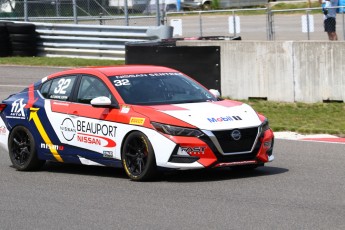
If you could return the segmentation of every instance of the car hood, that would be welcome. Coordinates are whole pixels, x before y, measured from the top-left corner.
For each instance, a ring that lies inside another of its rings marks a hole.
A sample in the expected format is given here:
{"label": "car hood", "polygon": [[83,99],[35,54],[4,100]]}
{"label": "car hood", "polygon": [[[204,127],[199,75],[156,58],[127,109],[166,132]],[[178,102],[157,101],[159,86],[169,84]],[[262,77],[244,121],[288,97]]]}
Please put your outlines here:
{"label": "car hood", "polygon": [[250,127],[254,127],[258,126],[262,123],[259,118],[256,112],[249,105],[242,103],[230,101],[220,101],[218,102],[210,102],[196,103],[180,104],[170,105],[156,106],[152,106],[151,108],[178,119],[204,130],[220,130],[240,128]]}

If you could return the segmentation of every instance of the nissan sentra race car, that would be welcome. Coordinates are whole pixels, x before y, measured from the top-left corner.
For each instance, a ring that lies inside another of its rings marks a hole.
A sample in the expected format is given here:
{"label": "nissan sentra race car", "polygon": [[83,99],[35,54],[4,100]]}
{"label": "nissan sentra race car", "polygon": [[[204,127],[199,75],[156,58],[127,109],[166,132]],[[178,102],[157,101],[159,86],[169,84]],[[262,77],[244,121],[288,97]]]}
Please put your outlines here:
{"label": "nissan sentra race car", "polygon": [[0,146],[8,152],[13,166],[20,171],[38,170],[47,161],[117,167],[123,167],[127,175],[135,181],[152,179],[160,169],[174,169],[178,170],[241,166],[255,168],[273,160],[273,151],[274,136],[267,119],[245,103],[222,99],[186,75],[170,68],[155,66],[119,66],[117,67],[93,67],[69,70],[53,74],[31,85],[19,93],[11,95],[0,103]]}

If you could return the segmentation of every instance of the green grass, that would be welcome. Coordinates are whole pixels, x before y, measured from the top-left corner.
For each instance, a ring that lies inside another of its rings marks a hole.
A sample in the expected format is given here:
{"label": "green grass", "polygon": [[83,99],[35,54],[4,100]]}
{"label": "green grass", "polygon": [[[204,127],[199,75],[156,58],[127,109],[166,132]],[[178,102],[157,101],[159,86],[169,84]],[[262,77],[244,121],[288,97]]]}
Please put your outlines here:
{"label": "green grass", "polygon": [[304,103],[287,103],[263,101],[258,100],[256,101],[244,101],[253,107],[257,111],[265,115],[270,120],[270,125],[274,131],[292,131],[305,134],[311,134],[324,133],[333,134],[341,136],[345,136],[345,103],[314,103],[310,104]]}
{"label": "green grass", "polygon": [[307,8],[313,8],[320,7],[322,6],[318,3],[320,2],[311,2],[311,3],[310,7],[309,6],[307,2],[307,1],[305,2],[299,2],[293,3],[295,2],[287,3],[279,3],[275,4],[270,8],[273,10],[285,10],[294,9]]}
{"label": "green grass", "polygon": [[121,60],[120,61],[116,60],[104,60],[92,59],[70,58],[63,58],[55,57],[57,58],[37,57],[7,57],[5,58],[0,58],[0,65],[16,65],[39,66],[55,66],[72,67],[95,66],[123,65],[125,62]]}
{"label": "green grass", "polygon": [[[316,103],[312,104],[300,103],[288,103],[274,102],[259,100],[244,101],[244,102],[250,104],[254,109],[263,114],[269,119],[271,127],[275,131],[293,131],[304,134],[311,133],[324,133],[333,134],[345,137],[345,103]],[[0,58],[0,65],[2,64],[40,66],[61,66],[70,67],[93,66],[119,65],[124,64],[124,61],[102,60],[95,60],[71,58],[54,58],[40,57],[30,58],[16,57],[14,58]]]}

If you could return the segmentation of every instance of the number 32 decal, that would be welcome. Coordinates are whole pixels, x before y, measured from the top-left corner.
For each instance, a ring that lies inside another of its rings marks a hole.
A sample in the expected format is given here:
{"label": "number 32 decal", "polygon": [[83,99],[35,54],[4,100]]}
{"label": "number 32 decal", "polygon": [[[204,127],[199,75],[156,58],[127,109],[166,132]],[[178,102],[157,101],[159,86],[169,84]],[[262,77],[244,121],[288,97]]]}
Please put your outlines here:
{"label": "number 32 decal", "polygon": [[119,86],[130,85],[130,83],[128,79],[124,79],[120,80],[114,80],[114,84],[115,86]]}
{"label": "number 32 decal", "polygon": [[69,86],[71,82],[71,79],[65,79],[63,78],[58,81],[58,86],[54,89],[54,93],[57,94],[66,94],[66,90]]}

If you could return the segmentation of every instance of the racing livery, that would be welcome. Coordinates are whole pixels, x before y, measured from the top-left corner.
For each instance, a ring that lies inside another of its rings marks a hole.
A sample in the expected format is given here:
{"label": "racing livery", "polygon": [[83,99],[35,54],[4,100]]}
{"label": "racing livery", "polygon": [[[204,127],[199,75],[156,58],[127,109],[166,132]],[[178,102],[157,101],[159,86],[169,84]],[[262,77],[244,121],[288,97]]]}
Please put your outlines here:
{"label": "racing livery", "polygon": [[15,168],[22,171],[37,170],[47,161],[118,167],[123,167],[128,176],[133,180],[147,180],[152,178],[159,169],[175,169],[179,170],[239,166],[254,168],[274,160],[273,151],[274,136],[265,117],[257,113],[246,103],[222,99],[196,82],[184,74],[170,68],[155,66],[118,66],[116,67],[93,67],[69,70],[53,74],[31,85],[21,92],[10,96],[0,103],[0,147],[8,151],[12,163]]}

